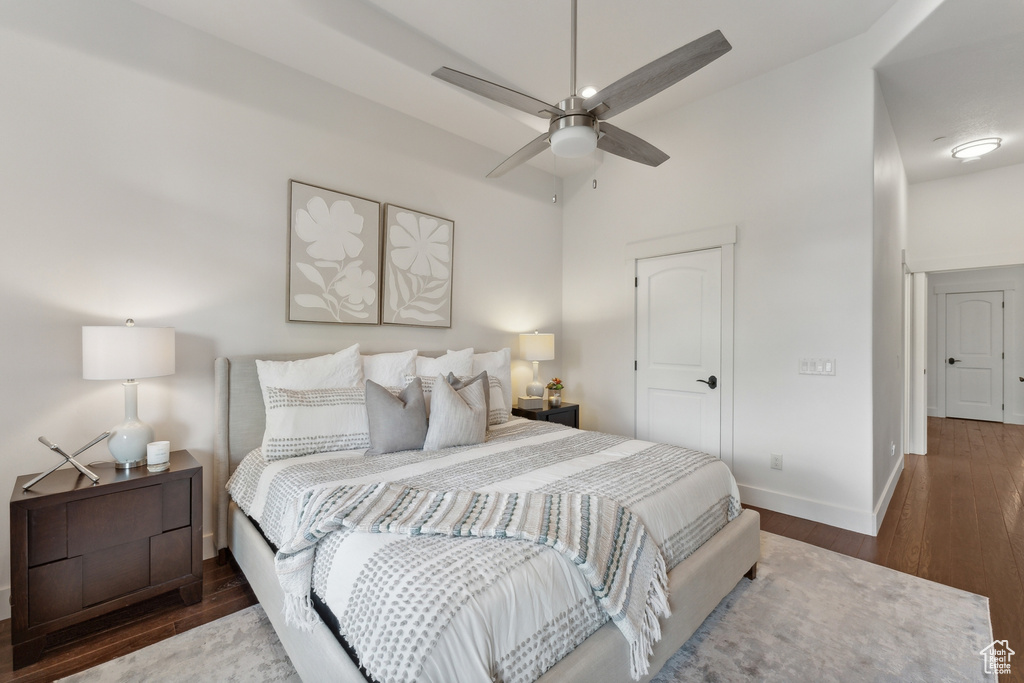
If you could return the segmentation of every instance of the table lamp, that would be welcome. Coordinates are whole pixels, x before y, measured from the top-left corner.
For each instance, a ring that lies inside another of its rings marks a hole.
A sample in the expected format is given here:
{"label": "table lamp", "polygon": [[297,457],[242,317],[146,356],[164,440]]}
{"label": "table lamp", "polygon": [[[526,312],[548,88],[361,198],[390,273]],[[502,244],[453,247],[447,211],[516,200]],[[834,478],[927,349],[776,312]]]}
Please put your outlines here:
{"label": "table lamp", "polygon": [[146,465],[146,445],[153,440],[153,428],[138,419],[137,399],[138,385],[137,379],[174,374],[175,368],[175,345],[174,328],[138,327],[129,318],[124,326],[82,326],[83,378],[93,380],[124,380],[125,396],[125,421],[111,429],[108,446],[118,470]]}
{"label": "table lamp", "polygon": [[519,335],[520,347],[520,354],[523,359],[533,362],[533,380],[526,388],[526,395],[532,397],[543,397],[545,386],[539,379],[539,361],[554,359],[554,334],[534,332],[533,334],[523,334]]}

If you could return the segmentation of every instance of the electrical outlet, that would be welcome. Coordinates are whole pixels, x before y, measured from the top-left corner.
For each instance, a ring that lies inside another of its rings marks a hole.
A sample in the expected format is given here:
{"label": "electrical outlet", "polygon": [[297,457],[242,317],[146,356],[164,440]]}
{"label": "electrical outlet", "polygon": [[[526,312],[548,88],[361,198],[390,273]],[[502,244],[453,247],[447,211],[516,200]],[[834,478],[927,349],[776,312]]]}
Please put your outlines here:
{"label": "electrical outlet", "polygon": [[895,455],[896,450],[896,446],[894,442],[891,442],[890,449],[890,457],[894,457]]}
{"label": "electrical outlet", "polygon": [[771,469],[779,470],[783,470],[783,456],[779,454],[772,453],[770,457],[770,465]]}

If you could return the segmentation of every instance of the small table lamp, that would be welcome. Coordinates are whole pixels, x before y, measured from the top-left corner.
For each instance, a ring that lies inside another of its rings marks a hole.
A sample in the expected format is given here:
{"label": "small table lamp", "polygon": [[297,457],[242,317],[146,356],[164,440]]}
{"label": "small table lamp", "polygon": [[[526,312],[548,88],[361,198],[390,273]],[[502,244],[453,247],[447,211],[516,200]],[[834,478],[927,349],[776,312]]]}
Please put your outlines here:
{"label": "small table lamp", "polygon": [[536,332],[532,334],[520,334],[519,338],[520,344],[520,354],[523,359],[533,362],[533,380],[526,388],[526,396],[543,397],[545,386],[539,379],[539,361],[554,359],[554,335],[549,333],[543,334]]}
{"label": "small table lamp", "polygon": [[137,400],[138,383],[136,379],[174,374],[175,368],[175,347],[174,328],[135,327],[132,320],[128,319],[125,326],[83,326],[82,331],[83,378],[93,380],[125,380],[125,421],[112,429],[107,444],[119,470],[146,465],[146,447],[153,439],[153,429],[138,419]]}

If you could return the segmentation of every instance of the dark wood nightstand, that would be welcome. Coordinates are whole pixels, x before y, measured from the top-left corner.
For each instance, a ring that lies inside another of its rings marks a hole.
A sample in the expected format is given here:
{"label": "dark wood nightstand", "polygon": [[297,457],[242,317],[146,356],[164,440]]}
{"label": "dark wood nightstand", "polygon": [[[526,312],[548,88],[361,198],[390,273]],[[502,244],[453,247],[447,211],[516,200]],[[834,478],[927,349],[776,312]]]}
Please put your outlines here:
{"label": "dark wood nightstand", "polygon": [[15,669],[38,661],[45,647],[47,634],[169,591],[178,590],[186,605],[202,600],[202,468],[187,450],[171,452],[169,470],[152,474],[145,466],[128,470],[116,470],[112,462],[89,466],[101,479],[95,486],[75,469],[59,469],[26,492],[21,487],[35,475],[18,476],[10,502],[11,580],[13,665]]}
{"label": "dark wood nightstand", "polygon": [[511,410],[513,415],[533,420],[554,422],[579,429],[579,404],[564,402],[558,407],[552,408],[545,399],[543,409],[525,409],[516,407]]}

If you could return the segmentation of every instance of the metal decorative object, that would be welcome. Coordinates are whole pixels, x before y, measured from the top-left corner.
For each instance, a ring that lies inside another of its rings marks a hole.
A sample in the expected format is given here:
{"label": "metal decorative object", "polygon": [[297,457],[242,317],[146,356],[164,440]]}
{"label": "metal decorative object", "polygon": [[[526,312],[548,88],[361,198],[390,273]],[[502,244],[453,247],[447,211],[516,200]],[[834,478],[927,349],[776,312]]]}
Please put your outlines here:
{"label": "metal decorative object", "polygon": [[50,441],[44,436],[40,436],[38,440],[50,450],[55,452],[62,456],[64,460],[45,472],[23,485],[23,490],[28,491],[33,486],[46,477],[64,465],[68,463],[72,464],[80,473],[86,476],[95,484],[99,482],[99,477],[76,460],[74,459],[88,449],[106,438],[110,436],[110,431],[105,431],[88,443],[69,455],[58,446]]}

